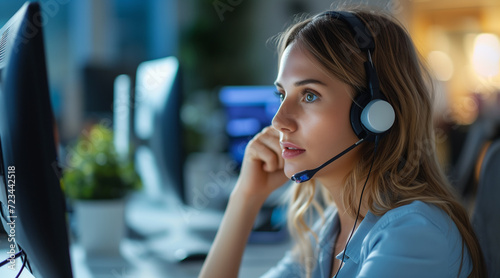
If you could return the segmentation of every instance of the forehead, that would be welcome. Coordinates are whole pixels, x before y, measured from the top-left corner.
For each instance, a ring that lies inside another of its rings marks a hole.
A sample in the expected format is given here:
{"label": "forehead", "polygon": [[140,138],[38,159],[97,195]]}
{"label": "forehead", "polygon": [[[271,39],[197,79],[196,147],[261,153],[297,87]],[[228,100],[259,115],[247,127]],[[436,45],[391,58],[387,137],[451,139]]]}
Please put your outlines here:
{"label": "forehead", "polygon": [[306,48],[299,43],[295,42],[286,47],[281,57],[277,79],[276,82],[284,82],[288,79],[309,78],[329,80],[333,78],[320,64]]}

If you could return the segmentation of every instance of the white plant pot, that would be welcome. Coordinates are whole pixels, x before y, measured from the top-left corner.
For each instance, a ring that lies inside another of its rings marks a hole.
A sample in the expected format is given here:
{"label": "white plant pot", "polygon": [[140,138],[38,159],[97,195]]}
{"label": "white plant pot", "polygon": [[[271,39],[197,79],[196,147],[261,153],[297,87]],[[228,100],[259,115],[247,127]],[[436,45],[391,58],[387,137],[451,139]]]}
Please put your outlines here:
{"label": "white plant pot", "polygon": [[125,203],[125,199],[118,199],[116,200],[79,200],[74,203],[76,218],[78,240],[87,256],[115,256],[120,254],[120,243],[124,235],[125,231],[124,215]]}

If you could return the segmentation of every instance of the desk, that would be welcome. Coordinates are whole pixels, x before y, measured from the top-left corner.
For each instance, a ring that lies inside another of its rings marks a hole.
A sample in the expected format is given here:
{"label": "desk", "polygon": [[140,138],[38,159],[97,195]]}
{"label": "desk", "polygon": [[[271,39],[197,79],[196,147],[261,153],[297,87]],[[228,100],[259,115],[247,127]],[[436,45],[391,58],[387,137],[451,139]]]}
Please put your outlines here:
{"label": "desk", "polygon": [[[181,247],[187,250],[208,250],[224,212],[214,212],[194,210],[180,204],[172,205],[176,201],[172,199],[164,203],[154,203],[140,194],[129,200],[126,212],[126,221],[129,227],[143,235],[147,235],[145,239],[124,239],[120,247],[121,257],[107,258],[86,258],[83,250],[77,243],[71,244],[71,253],[75,278],[186,278],[197,277],[204,261],[174,262],[171,258],[176,248]],[[243,257],[240,273],[240,278],[258,277],[277,263],[290,248],[291,244],[289,240],[284,240],[278,243],[266,244],[248,244]],[[166,235],[157,237],[153,235],[162,234]]]}
{"label": "desk", "polygon": [[[71,245],[71,252],[73,267],[75,278],[185,278],[192,278],[197,277],[202,266],[203,261],[198,261],[178,263],[173,263],[162,260],[155,256],[148,254],[139,241],[128,240],[124,240],[121,247],[122,257],[108,258],[94,258],[86,259],[83,250],[76,244]],[[281,244],[263,245],[249,244],[246,249],[244,254],[240,271],[240,278],[258,277],[264,273],[279,261],[283,255],[290,247],[289,241]]]}

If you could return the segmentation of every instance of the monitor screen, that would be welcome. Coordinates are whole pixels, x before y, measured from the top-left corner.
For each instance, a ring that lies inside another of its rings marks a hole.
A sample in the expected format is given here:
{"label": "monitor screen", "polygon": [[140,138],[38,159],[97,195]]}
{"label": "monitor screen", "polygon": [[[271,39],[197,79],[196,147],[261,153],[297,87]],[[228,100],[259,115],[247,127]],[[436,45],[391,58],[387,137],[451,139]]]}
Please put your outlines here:
{"label": "monitor screen", "polygon": [[276,89],[274,86],[229,86],[222,87],[219,94],[219,98],[224,108],[227,120],[226,123],[226,133],[229,138],[229,143],[228,150],[232,158],[241,166],[246,146],[252,137],[259,132],[265,127],[270,125],[274,116],[280,105],[280,99],[275,95]]}
{"label": "monitor screen", "polygon": [[65,201],[60,187],[57,155],[56,150],[57,131],[50,102],[45,60],[40,4],[27,2],[0,30],[0,185],[1,220],[8,237],[10,253],[0,257],[9,257],[8,263],[2,267],[21,269],[20,265],[13,266],[16,262],[13,253],[22,250],[29,263],[32,273],[37,277],[72,277],[65,214]]}
{"label": "monitor screen", "polygon": [[134,106],[135,110],[134,117],[134,130],[136,150],[135,155],[136,167],[144,185],[144,189],[151,199],[161,201],[168,194],[172,192],[177,195],[178,199],[185,203],[186,199],[184,187],[184,150],[182,136],[182,125],[180,117],[180,112],[182,101],[182,90],[181,86],[179,62],[175,57],[166,57],[159,59],[143,62],[137,68]]}

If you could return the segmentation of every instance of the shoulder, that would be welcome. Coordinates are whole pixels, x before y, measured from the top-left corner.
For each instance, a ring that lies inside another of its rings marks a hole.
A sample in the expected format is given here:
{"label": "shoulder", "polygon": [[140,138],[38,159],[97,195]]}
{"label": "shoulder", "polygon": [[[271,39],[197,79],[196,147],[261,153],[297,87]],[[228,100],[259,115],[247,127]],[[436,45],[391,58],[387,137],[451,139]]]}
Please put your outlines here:
{"label": "shoulder", "polygon": [[[450,273],[457,273],[462,259],[462,238],[456,226],[450,217],[442,210],[436,206],[419,201],[390,210],[378,219],[363,243],[362,257],[368,261],[373,257],[384,260],[383,258],[393,258],[397,261],[403,262],[398,267],[406,267],[406,271],[415,268],[425,269],[429,273],[440,273],[448,277]],[[468,273],[468,268],[466,263],[462,273]],[[395,267],[393,260],[390,267]],[[436,277],[432,275],[426,277]]]}
{"label": "shoulder", "polygon": [[415,201],[411,203],[391,210],[384,214],[377,222],[377,223],[372,230],[380,229],[395,228],[399,226],[414,226],[422,229],[427,228],[425,229],[437,230],[443,232],[449,232],[455,225],[449,216],[442,210],[436,206],[420,201]]}
{"label": "shoulder", "polygon": [[369,235],[372,240],[372,244],[376,244],[377,241],[387,239],[403,241],[397,243],[405,243],[407,247],[419,248],[419,246],[433,246],[435,251],[446,251],[448,246],[451,247],[457,244],[461,245],[461,236],[456,226],[448,214],[436,206],[419,201],[415,201],[411,203],[391,210],[384,214],[373,227]]}

